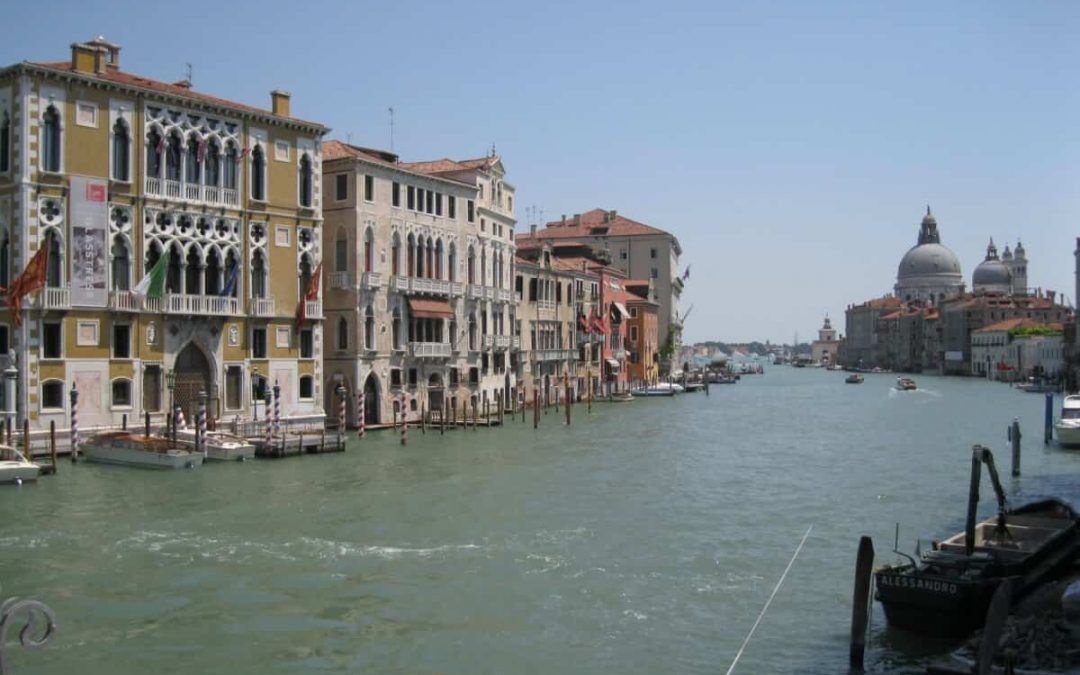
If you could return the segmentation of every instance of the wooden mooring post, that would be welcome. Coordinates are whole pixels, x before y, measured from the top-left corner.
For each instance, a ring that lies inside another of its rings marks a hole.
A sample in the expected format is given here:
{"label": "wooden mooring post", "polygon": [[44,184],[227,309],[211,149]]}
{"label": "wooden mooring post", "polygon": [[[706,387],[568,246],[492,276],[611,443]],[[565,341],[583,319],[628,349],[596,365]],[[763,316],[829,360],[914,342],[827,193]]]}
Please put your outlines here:
{"label": "wooden mooring post", "polygon": [[1044,444],[1049,445],[1052,439],[1053,415],[1053,404],[1054,396],[1053,392],[1046,392],[1045,397],[1044,424]]}
{"label": "wooden mooring post", "polygon": [[874,554],[872,539],[868,536],[862,536],[859,543],[855,571],[849,657],[849,668],[855,672],[862,672],[864,668],[864,657],[866,636],[869,624],[871,579]]}
{"label": "wooden mooring post", "polygon": [[421,405],[421,427],[422,435],[426,435],[426,411],[427,413],[426,402]]}
{"label": "wooden mooring post", "polygon": [[127,426],[128,418],[127,413],[122,414],[122,430],[126,431],[127,430]]}
{"label": "wooden mooring post", "polygon": [[23,420],[23,453],[28,461],[32,461],[29,431],[29,418]]}
{"label": "wooden mooring post", "polygon": [[565,409],[566,422],[567,426],[571,426],[571,415],[572,397],[568,375],[564,373]]}
{"label": "wooden mooring post", "polygon": [[145,436],[150,437],[151,417],[149,412],[145,412],[145,425],[144,423]]}
{"label": "wooden mooring post", "polygon": [[535,388],[534,393],[534,429],[538,429],[539,423],[539,390]]}
{"label": "wooden mooring post", "polygon": [[1008,438],[1011,443],[1012,457],[1011,476],[1016,477],[1021,476],[1021,433],[1019,419],[1015,417],[1008,431]]}
{"label": "wooden mooring post", "polygon": [[57,460],[56,437],[56,427],[55,420],[50,420],[50,458],[53,469],[53,473],[57,474]]}
{"label": "wooden mooring post", "polygon": [[446,400],[444,400],[440,411],[440,435],[445,434],[446,426],[446,419],[447,415],[448,407]]}

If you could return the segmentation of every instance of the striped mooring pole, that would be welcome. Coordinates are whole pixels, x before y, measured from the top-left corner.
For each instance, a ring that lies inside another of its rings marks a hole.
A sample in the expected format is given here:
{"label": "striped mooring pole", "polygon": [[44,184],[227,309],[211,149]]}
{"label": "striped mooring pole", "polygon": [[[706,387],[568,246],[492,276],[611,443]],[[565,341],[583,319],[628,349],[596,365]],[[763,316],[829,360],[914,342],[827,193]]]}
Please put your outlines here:
{"label": "striped mooring pole", "polygon": [[347,406],[347,401],[346,396],[347,392],[344,385],[339,384],[337,391],[339,398],[339,439],[344,437],[346,424]]}
{"label": "striped mooring pole", "polygon": [[70,455],[72,463],[77,460],[78,450],[80,444],[78,424],[78,392],[74,381],[70,393],[71,419],[71,438],[70,442],[71,448]]}
{"label": "striped mooring pole", "polygon": [[407,443],[408,428],[407,421],[407,396],[403,394],[401,400],[402,420],[400,441],[403,446]]}
{"label": "striped mooring pole", "polygon": [[280,384],[275,379],[275,384],[273,388],[274,405],[273,406],[273,432],[274,436],[278,436],[281,434],[280,421]]}
{"label": "striped mooring pole", "polygon": [[202,453],[205,459],[206,454],[207,410],[207,394],[205,390],[200,390],[198,396],[198,411],[197,415],[198,437],[198,445],[195,450]]}
{"label": "striped mooring pole", "polygon": [[183,429],[187,429],[186,419],[185,419],[182,406],[178,402],[176,405],[176,411],[175,418],[177,427]]}
{"label": "striped mooring pole", "polygon": [[359,438],[364,438],[365,434],[365,396],[362,389],[357,392],[357,419],[358,429],[357,433]]}
{"label": "striped mooring pole", "polygon": [[267,449],[271,448],[272,442],[272,434],[273,430],[271,416],[271,389],[267,386],[265,389],[265,413],[264,417],[265,427],[265,441]]}

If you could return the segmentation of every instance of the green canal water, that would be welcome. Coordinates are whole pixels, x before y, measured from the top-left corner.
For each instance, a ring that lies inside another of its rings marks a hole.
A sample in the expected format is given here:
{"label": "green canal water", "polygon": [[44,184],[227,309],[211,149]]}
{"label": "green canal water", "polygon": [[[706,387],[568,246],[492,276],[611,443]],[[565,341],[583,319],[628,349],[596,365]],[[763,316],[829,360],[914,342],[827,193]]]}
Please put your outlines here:
{"label": "green canal water", "polygon": [[[880,562],[891,561],[894,525],[901,523],[901,548],[911,552],[917,537],[939,537],[962,527],[971,444],[988,444],[1008,475],[1006,426],[1019,415],[1026,435],[1022,478],[1005,482],[1017,501],[1048,494],[1080,498],[1080,454],[1042,447],[1042,397],[980,381],[920,376],[918,392],[895,392],[891,375],[868,375],[863,386],[844,385],[842,373],[779,367],[705,394],[595,405],[591,416],[579,405],[570,429],[552,409],[537,431],[519,419],[503,429],[410,435],[406,448],[389,432],[375,432],[338,454],[205,467],[169,473],[70,463],[35,485],[0,487],[0,595],[39,599],[55,610],[60,628],[44,650],[8,649],[11,672],[52,674],[377,672],[386,673],[724,673],[809,525],[813,532],[736,668],[741,673],[833,673],[845,670],[854,556],[859,535],[873,535]],[[873,672],[911,672],[940,646],[889,631],[876,603],[868,659]],[[991,513],[994,499],[986,488],[981,511]]]}

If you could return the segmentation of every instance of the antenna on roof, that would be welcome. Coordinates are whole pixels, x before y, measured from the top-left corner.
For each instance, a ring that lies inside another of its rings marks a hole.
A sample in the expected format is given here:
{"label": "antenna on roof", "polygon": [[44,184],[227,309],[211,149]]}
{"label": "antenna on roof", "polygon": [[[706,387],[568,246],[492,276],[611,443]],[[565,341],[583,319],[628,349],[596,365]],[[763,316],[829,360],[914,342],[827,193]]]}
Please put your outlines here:
{"label": "antenna on roof", "polygon": [[186,74],[185,78],[189,84],[193,82],[193,67],[191,63],[185,63],[185,70]]}
{"label": "antenna on roof", "polygon": [[392,106],[388,108],[389,116],[390,143],[390,151],[393,152],[394,150],[394,110]]}
{"label": "antenna on roof", "polygon": [[351,145],[351,141],[352,133],[350,132],[346,132],[347,140],[347,144]]}
{"label": "antenna on roof", "polygon": [[491,157],[495,157],[496,153],[496,149],[494,141],[491,146],[490,155]]}

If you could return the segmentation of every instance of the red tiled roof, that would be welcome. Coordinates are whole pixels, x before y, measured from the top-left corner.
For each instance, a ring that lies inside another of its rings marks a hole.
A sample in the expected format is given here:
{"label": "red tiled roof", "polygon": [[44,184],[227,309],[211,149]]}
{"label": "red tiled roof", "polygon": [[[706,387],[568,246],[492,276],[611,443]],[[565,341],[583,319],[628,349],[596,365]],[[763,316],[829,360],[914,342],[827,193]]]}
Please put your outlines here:
{"label": "red tiled roof", "polygon": [[[332,139],[324,142],[322,146],[324,163],[341,159],[354,158],[395,169],[403,172],[418,175],[426,175],[412,168],[412,164],[398,161],[397,155],[386,151],[348,144],[336,139]],[[435,175],[435,179],[472,187],[476,187],[465,182],[443,176]]]}
{"label": "red tiled roof", "polygon": [[329,129],[321,124],[292,117],[276,115],[269,110],[197,92],[185,87],[147,78],[110,67],[101,73],[75,71],[70,61],[60,61],[58,62],[27,62],[31,65],[49,70],[68,73],[82,77],[101,80],[124,86],[160,93],[210,104],[221,107],[234,109],[296,123],[318,127],[324,132]]}
{"label": "red tiled roof", "polygon": [[601,235],[618,236],[659,235],[670,234],[662,230],[625,217],[616,213],[612,219],[606,210],[597,208],[580,215],[579,222],[572,219],[548,222],[545,227],[536,231],[536,237],[541,239],[597,236]]}
{"label": "red tiled roof", "polygon": [[446,158],[435,160],[404,163],[403,165],[410,170],[420,173],[431,174],[452,173],[472,170],[478,168],[487,168],[500,160],[496,155],[487,157],[457,161]]}

